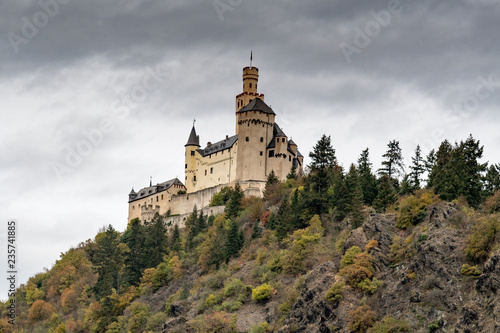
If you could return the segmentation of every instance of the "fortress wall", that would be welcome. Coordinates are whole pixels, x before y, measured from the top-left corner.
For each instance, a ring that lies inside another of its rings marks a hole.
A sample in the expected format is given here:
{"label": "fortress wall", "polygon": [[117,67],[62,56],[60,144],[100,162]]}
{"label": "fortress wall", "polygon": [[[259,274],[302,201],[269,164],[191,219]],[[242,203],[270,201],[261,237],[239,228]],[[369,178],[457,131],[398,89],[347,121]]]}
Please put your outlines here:
{"label": "fortress wall", "polygon": [[[185,222],[189,216],[192,212],[190,212],[185,214],[173,216],[165,218],[165,222],[166,222],[168,228],[172,227],[176,224],[179,225],[179,228],[184,228],[185,224]],[[211,215],[215,216],[224,213],[225,206],[214,206],[212,207],[207,207],[203,209],[203,214],[211,216]]]}

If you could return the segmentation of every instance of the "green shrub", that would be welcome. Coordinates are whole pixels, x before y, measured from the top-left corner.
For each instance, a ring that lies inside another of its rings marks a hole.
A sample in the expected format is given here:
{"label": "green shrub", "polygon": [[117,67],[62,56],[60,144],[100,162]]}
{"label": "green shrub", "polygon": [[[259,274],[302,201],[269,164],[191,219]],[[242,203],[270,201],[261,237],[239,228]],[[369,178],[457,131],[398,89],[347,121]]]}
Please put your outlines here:
{"label": "green shrub", "polygon": [[152,282],[155,289],[156,290],[172,281],[174,277],[173,271],[168,265],[166,262],[162,262],[164,263],[159,264],[156,269],[152,278]]}
{"label": "green shrub", "polygon": [[337,303],[335,302],[340,302],[343,298],[342,294],[343,294],[345,283],[341,281],[336,281],[327,292],[325,296],[326,301],[332,304]]}
{"label": "green shrub", "polygon": [[357,246],[353,246],[347,250],[341,260],[340,264],[340,268],[346,267],[347,266],[353,264],[354,260],[354,259],[358,254],[362,253],[361,249]]}
{"label": "green shrub", "polygon": [[500,210],[500,190],[499,190],[485,202],[483,209],[486,213],[491,214],[489,213],[499,212]]}
{"label": "green shrub", "polygon": [[218,304],[222,301],[222,295],[220,294],[209,294],[205,300],[204,304],[206,308],[209,308],[214,306]]}
{"label": "green shrub", "polygon": [[252,290],[252,299],[257,302],[264,302],[270,299],[272,295],[272,289],[270,285],[268,284],[264,284],[262,285],[257,287],[253,289]]}
{"label": "green shrub", "polygon": [[476,266],[471,266],[468,264],[464,264],[461,269],[461,273],[464,275],[471,276],[476,278],[480,276],[482,273],[480,269]]}
{"label": "green shrub", "polygon": [[429,332],[432,333],[437,331],[440,327],[439,322],[436,321],[431,323],[428,326]]}
{"label": "green shrub", "polygon": [[369,328],[373,326],[376,320],[376,316],[374,311],[367,305],[363,305],[354,310],[350,315],[350,321],[348,326],[351,331],[357,333],[365,333]]}
{"label": "green shrub", "polygon": [[368,329],[367,333],[409,333],[414,332],[406,320],[402,319],[396,319],[389,315],[389,316],[385,317],[382,321],[375,323],[374,326]]}
{"label": "green shrub", "polygon": [[243,304],[243,303],[237,300],[226,300],[228,301],[224,301],[221,306],[222,310],[229,312],[235,312],[239,310]]}
{"label": "green shrub", "polygon": [[165,313],[163,312],[159,312],[148,318],[145,329],[146,328],[147,331],[158,331],[158,330],[165,321],[167,321],[168,317],[169,316]]}
{"label": "green shrub", "polygon": [[495,240],[496,235],[500,228],[498,219],[491,217],[489,218],[482,218],[474,225],[472,233],[468,238],[466,247],[465,251],[468,259],[474,262],[479,262],[483,261],[488,257]]}
{"label": "green shrub", "polygon": [[418,239],[418,243],[424,242],[425,241],[428,239],[428,235],[426,234],[420,234]]}
{"label": "green shrub", "polygon": [[365,292],[365,293],[372,294],[377,290],[382,283],[382,282],[375,278],[372,279],[374,280],[366,279],[362,281],[358,284],[358,288]]}
{"label": "green shrub", "polygon": [[396,226],[402,229],[405,229],[413,225],[415,225],[421,222],[425,219],[426,213],[426,207],[438,201],[437,197],[432,191],[420,190],[415,194],[402,199],[399,204],[399,211]]}
{"label": "green shrub", "polygon": [[271,329],[268,323],[267,322],[263,322],[252,327],[249,332],[252,333],[264,333],[271,332]]}
{"label": "green shrub", "polygon": [[232,278],[227,281],[226,281],[224,289],[224,296],[227,297],[233,297],[233,296],[237,297],[237,301],[244,302],[248,296],[250,291],[251,291],[251,287],[250,287],[246,285],[239,279],[235,278]]}

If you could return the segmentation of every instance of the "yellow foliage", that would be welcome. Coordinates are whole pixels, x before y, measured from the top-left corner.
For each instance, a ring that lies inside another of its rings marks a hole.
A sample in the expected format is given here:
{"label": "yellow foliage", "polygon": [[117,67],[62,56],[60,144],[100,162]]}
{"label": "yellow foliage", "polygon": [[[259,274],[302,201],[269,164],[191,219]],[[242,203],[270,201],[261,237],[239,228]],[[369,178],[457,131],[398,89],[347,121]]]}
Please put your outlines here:
{"label": "yellow foliage", "polygon": [[183,273],[182,270],[182,264],[177,255],[176,254],[173,258],[168,261],[168,267],[173,270],[174,279],[177,279],[181,277]]}
{"label": "yellow foliage", "polygon": [[73,285],[73,287],[71,288],[66,288],[63,292],[61,296],[61,304],[65,312],[70,312],[76,308],[78,295]]}
{"label": "yellow foliage", "polygon": [[431,191],[427,190],[419,190],[415,194],[402,199],[399,204],[399,211],[396,226],[400,228],[405,229],[411,226],[419,223],[424,220],[426,213],[426,207],[430,205],[439,201],[438,197]]}
{"label": "yellow foliage", "polygon": [[45,321],[50,319],[55,312],[55,311],[54,307],[50,304],[42,300],[36,300],[32,305],[29,311],[28,318],[31,322]]}

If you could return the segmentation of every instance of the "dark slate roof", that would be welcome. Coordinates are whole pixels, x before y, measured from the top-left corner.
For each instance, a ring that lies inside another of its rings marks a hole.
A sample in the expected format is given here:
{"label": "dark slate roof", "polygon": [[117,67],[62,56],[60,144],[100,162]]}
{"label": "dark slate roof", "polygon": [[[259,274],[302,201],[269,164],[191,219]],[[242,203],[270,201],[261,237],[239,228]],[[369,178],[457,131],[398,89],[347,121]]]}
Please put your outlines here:
{"label": "dark slate roof", "polygon": [[304,156],[300,153],[301,152],[297,150],[297,155],[298,157],[302,157]]}
{"label": "dark slate roof", "polygon": [[203,156],[207,156],[214,153],[219,152],[223,150],[231,148],[236,142],[238,139],[238,135],[234,135],[234,136],[229,137],[226,139],[219,141],[208,146],[203,149],[198,149],[197,151]]}
{"label": "dark slate roof", "polygon": [[276,147],[276,138],[281,137],[287,137],[286,135],[279,126],[275,123],[274,122],[273,134],[273,138],[267,147],[267,149],[271,149]]}
{"label": "dark slate roof", "polygon": [[179,185],[184,186],[184,185],[178,178],[174,178],[165,182],[157,184],[152,186],[146,187],[140,190],[135,198],[129,201],[130,202],[137,200],[139,200],[154,194],[167,190],[172,186],[175,185]]}
{"label": "dark slate roof", "polygon": [[236,113],[240,113],[252,111],[259,111],[267,114],[271,114],[275,115],[275,112],[261,99],[257,97],[256,97],[245,106]]}
{"label": "dark slate roof", "polygon": [[129,195],[133,195],[138,194],[134,191],[133,187],[131,191],[129,194]]}
{"label": "dark slate roof", "polygon": [[287,137],[287,136],[279,126],[275,123],[274,122],[274,126],[273,133],[274,137]]}
{"label": "dark slate roof", "polygon": [[291,138],[288,142],[289,145],[293,145],[297,146],[297,145]]}
{"label": "dark slate roof", "polygon": [[185,146],[196,146],[200,147],[199,140],[199,136],[197,136],[196,131],[194,126],[194,124],[190,134],[189,138]]}

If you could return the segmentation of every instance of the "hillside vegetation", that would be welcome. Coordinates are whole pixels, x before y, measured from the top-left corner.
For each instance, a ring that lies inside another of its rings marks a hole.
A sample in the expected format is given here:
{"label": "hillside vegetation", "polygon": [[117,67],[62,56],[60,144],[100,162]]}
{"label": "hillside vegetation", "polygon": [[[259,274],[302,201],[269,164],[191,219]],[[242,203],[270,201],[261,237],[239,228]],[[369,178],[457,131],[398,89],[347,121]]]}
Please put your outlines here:
{"label": "hillside vegetation", "polygon": [[179,332],[448,332],[500,332],[500,326],[500,239],[500,165],[480,164],[483,148],[473,137],[453,145],[446,141],[424,159],[418,146],[406,174],[398,141],[390,141],[381,170],[373,172],[368,149],[362,152],[357,164],[345,170],[338,162],[329,137],[323,136],[310,154],[312,161],[305,174],[299,174],[293,168],[285,181],[280,182],[272,172],[268,177],[264,198],[244,197],[239,185],[224,189],[213,197],[212,204],[226,206],[225,214],[210,217],[195,208],[182,229],[165,225],[162,216],[156,215],[151,222],[131,221],[126,230],[118,233],[110,224],[95,236],[64,253],[51,269],[35,275],[19,288],[15,297],[17,308],[16,326],[9,325],[7,302],[2,305],[0,332],[49,332],[53,333],[96,332],[102,333]]}

